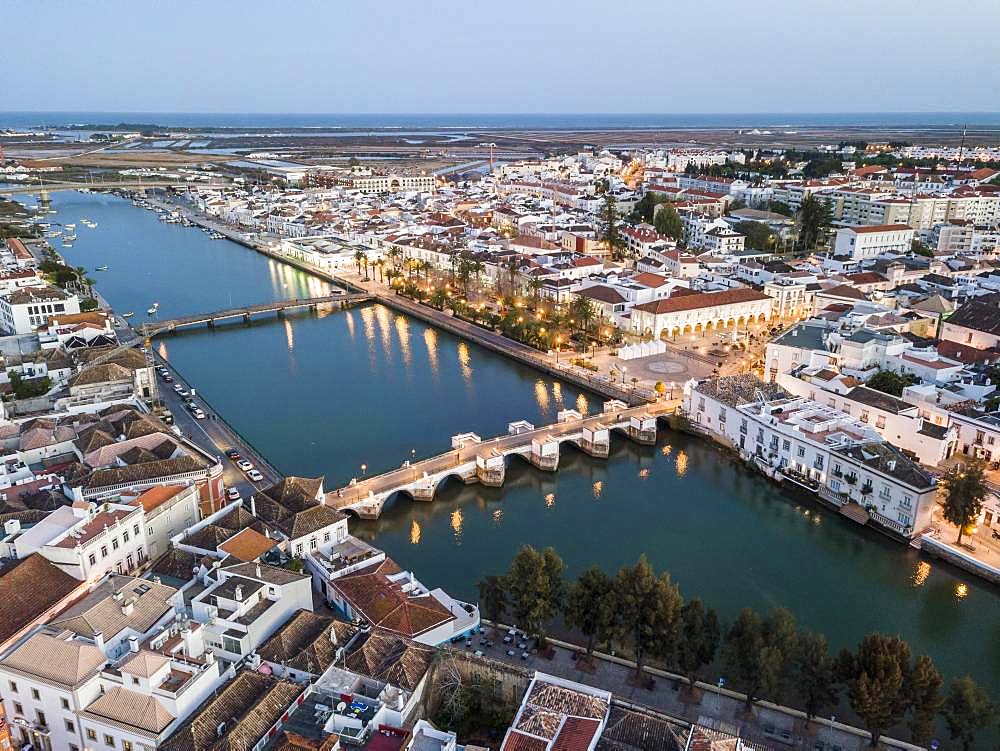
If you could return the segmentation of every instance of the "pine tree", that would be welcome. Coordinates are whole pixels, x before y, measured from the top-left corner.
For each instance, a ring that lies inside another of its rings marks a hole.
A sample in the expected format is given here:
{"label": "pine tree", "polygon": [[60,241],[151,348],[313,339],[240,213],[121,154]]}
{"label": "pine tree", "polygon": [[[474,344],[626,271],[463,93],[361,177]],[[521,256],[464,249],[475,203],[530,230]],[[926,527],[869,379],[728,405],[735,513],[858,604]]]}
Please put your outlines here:
{"label": "pine tree", "polygon": [[960,744],[964,751],[968,751],[972,746],[977,732],[990,726],[997,720],[997,708],[991,701],[987,693],[973,681],[972,677],[964,676],[953,682],[943,706],[943,713],[951,738]]}
{"label": "pine tree", "polygon": [[943,514],[946,520],[958,526],[959,530],[957,542],[960,545],[965,527],[978,517],[987,496],[987,485],[982,465],[976,461],[963,464],[955,464],[947,470],[942,479],[945,492],[943,504]]}

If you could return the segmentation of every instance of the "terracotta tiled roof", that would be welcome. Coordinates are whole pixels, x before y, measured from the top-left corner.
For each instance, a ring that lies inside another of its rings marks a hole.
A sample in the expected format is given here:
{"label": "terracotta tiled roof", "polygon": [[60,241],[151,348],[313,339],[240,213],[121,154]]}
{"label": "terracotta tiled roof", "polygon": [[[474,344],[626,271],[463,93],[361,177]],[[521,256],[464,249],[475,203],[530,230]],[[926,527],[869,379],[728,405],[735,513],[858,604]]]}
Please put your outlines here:
{"label": "terracotta tiled roof", "polygon": [[159,734],[175,719],[156,698],[121,687],[113,687],[94,701],[85,709],[83,714],[99,718],[111,720],[116,723],[133,727],[148,733]]}
{"label": "terracotta tiled roof", "polygon": [[33,553],[0,576],[0,644],[30,624],[79,587],[82,583],[57,567],[39,553]]}
{"label": "terracotta tiled roof", "polygon": [[772,299],[765,294],[751,289],[739,288],[717,292],[676,295],[666,298],[635,306],[634,310],[638,310],[655,314],[664,314],[711,307],[769,300]]}
{"label": "terracotta tiled roof", "polygon": [[377,679],[407,690],[414,690],[423,678],[433,661],[435,649],[380,629],[375,629],[368,633],[360,635],[351,645],[351,651],[345,656],[345,666],[351,671]]}
{"label": "terracotta tiled roof", "polygon": [[219,550],[227,553],[234,558],[244,562],[254,561],[275,546],[276,541],[247,527],[218,546]]}
{"label": "terracotta tiled roof", "polygon": [[378,563],[354,573],[346,575],[332,581],[330,585],[336,588],[365,619],[373,625],[383,627],[408,637],[415,637],[453,619],[453,614],[431,595],[412,596],[402,591],[400,584],[389,580],[388,576],[399,572],[399,567],[388,557]]}
{"label": "terracotta tiled roof", "polygon": [[[110,640],[127,628],[143,634],[151,628],[173,608],[169,600],[177,591],[174,587],[148,580],[118,575],[114,575],[105,580],[85,597],[62,613],[52,622],[55,626],[88,637],[103,634],[105,639]],[[128,613],[123,608],[127,605],[132,605]]]}
{"label": "terracotta tiled roof", "polygon": [[[276,679],[254,672],[244,670],[219,690],[213,697],[203,704],[201,709],[167,739],[160,747],[165,751],[242,751],[254,747],[270,728],[296,700],[304,688],[290,681]],[[218,731],[220,724],[224,724],[224,732],[220,738]]]}
{"label": "terracotta tiled roof", "polygon": [[102,652],[93,645],[83,641],[60,639],[45,633],[38,632],[31,636],[1,661],[0,665],[32,675],[69,687],[77,686],[86,679],[96,674],[104,665],[106,660]]}
{"label": "terracotta tiled roof", "polygon": [[304,610],[298,610],[292,618],[257,650],[262,660],[285,665],[290,668],[319,675],[334,662],[338,648],[343,647],[352,636],[357,633],[357,628],[351,624]]}
{"label": "terracotta tiled roof", "polygon": [[135,499],[134,504],[141,505],[147,514],[153,511],[185,490],[187,486],[169,485],[153,487],[140,495]]}

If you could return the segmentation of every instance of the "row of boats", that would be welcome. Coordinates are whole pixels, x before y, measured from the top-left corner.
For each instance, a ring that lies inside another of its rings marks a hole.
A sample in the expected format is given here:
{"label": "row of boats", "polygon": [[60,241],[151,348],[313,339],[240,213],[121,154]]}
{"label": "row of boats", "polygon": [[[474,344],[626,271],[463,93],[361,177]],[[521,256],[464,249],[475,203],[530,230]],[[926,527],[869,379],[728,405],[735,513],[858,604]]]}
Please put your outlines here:
{"label": "row of boats", "polygon": [[[169,223],[176,223],[186,227],[200,226],[192,221],[179,210],[169,210],[154,204],[147,199],[141,196],[135,196],[132,200],[133,206],[144,209],[153,211],[162,222]],[[225,239],[225,236],[218,232],[206,227],[200,227],[204,232],[209,235],[211,239]]]}

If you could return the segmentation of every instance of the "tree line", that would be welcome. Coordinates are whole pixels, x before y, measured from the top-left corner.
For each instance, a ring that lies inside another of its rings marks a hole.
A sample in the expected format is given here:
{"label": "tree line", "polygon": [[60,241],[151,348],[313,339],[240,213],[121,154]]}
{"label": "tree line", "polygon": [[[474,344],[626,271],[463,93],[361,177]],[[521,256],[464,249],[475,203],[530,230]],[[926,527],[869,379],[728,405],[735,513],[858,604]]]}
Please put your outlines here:
{"label": "tree line", "polygon": [[883,733],[904,721],[915,743],[926,744],[932,737],[937,716],[943,717],[953,740],[964,749],[970,749],[977,733],[995,722],[998,712],[987,693],[968,676],[956,679],[945,692],[943,679],[929,656],[912,656],[909,645],[898,636],[870,633],[854,649],[832,654],[824,635],[801,628],[788,610],[776,607],[763,615],[745,607],[733,622],[724,627],[716,611],[697,598],[685,599],[668,572],[656,573],[644,555],[612,576],[594,565],[571,581],[564,580],[564,562],[551,546],[539,551],[527,544],[518,551],[505,575],[486,576],[478,583],[482,616],[495,624],[508,617],[543,646],[547,627],[561,614],[567,626],[585,637],[585,661],[591,661],[597,645],[628,650],[636,666],[636,681],[644,681],[644,668],[651,659],[683,676],[691,689],[707,668],[718,661],[726,675],[746,694],[746,711],[764,696],[779,702],[786,695],[796,697],[808,720],[834,708],[844,696],[869,733],[874,748]]}

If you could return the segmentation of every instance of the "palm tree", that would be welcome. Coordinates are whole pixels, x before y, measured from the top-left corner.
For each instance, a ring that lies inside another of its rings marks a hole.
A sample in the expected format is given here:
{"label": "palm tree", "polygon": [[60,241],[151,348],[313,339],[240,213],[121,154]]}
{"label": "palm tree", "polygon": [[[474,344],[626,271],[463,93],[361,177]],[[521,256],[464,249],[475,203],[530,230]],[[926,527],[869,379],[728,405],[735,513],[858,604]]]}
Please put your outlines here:
{"label": "palm tree", "polygon": [[536,277],[532,277],[529,281],[528,284],[532,292],[532,296],[536,303],[538,302],[540,289],[544,286],[544,282],[540,278]]}
{"label": "palm tree", "polygon": [[381,257],[376,260],[374,265],[377,266],[379,274],[379,279],[380,283],[384,283],[384,277],[383,273],[385,264],[385,260]]}
{"label": "palm tree", "polygon": [[394,246],[389,250],[387,254],[392,262],[394,268],[398,266],[398,262],[402,257],[403,253],[401,248]]}
{"label": "palm tree", "polygon": [[354,254],[354,260],[355,260],[359,276],[361,273],[361,267],[362,263],[367,264],[367,255],[365,251],[361,249],[357,249]]}

